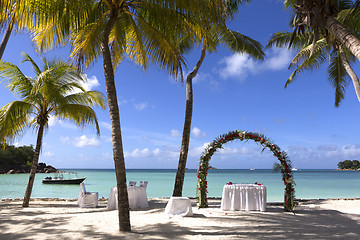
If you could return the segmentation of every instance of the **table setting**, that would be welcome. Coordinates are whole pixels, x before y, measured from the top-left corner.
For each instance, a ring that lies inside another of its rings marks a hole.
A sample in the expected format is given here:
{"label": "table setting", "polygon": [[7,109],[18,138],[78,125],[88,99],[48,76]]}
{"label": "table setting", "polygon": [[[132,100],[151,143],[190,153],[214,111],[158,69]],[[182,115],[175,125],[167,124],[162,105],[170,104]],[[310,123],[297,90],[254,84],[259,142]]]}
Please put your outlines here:
{"label": "table setting", "polygon": [[[128,186],[127,187],[130,210],[131,209],[145,208],[149,207],[148,200],[147,201],[146,186],[148,184],[137,186],[132,184]],[[111,188],[110,194],[108,199],[107,208],[108,210],[112,210],[117,209],[118,205],[117,193],[118,195],[117,186],[116,188],[115,186]]]}
{"label": "table setting", "polygon": [[259,183],[249,184],[238,184],[230,182],[225,185],[224,184],[221,202],[221,209],[224,211],[266,211],[266,201],[267,195],[266,188],[263,184]]}

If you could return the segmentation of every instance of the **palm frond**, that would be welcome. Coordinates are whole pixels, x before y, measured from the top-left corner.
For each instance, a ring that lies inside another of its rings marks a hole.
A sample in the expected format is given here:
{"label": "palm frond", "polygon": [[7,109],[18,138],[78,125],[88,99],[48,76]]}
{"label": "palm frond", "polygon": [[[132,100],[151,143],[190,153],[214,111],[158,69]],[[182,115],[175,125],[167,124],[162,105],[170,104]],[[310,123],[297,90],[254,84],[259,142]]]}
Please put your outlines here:
{"label": "palm frond", "polygon": [[[318,60],[321,60],[316,62],[320,63],[324,61],[323,54],[325,48],[326,51],[326,39],[319,39],[315,44],[311,44],[306,47],[302,48],[295,56],[291,62],[289,67],[289,69],[292,65],[297,64],[303,59],[310,58],[315,60],[318,57],[322,58]],[[316,54],[315,53],[317,54],[313,57],[315,58],[311,58],[312,54]]]}
{"label": "palm frond", "polygon": [[236,52],[248,53],[253,58],[263,60],[264,58],[265,53],[263,52],[263,48],[261,44],[257,41],[247,36],[243,35],[240,33],[229,29],[224,26],[218,26],[216,27],[220,27],[221,30],[217,32],[219,34],[220,42],[223,43],[233,51]]}
{"label": "palm frond", "polygon": [[83,105],[84,104],[65,104],[56,108],[53,112],[58,118],[63,119],[69,119],[75,122],[78,126],[82,127],[86,127],[88,125],[95,125],[97,134],[99,135],[100,133],[100,129],[98,121],[96,115],[94,111],[91,107]]}
{"label": "palm frond", "polygon": [[331,58],[330,64],[327,71],[328,71],[328,79],[332,84],[335,90],[335,106],[338,107],[340,102],[344,99],[345,93],[345,89],[347,85],[349,82],[349,78],[343,65],[338,51],[332,51],[330,60]]}
{"label": "palm frond", "polygon": [[293,59],[289,67],[289,68],[295,64],[296,63],[297,64],[296,68],[290,76],[287,81],[285,85],[285,88],[291,83],[294,81],[297,74],[305,70],[313,70],[319,67],[326,59],[326,54],[323,50],[323,45],[322,47],[323,42],[318,43],[320,44],[316,44],[314,51],[311,55],[310,51],[311,52],[312,45],[310,45],[305,48],[301,49]]}
{"label": "palm frond", "polygon": [[95,91],[83,91],[85,92],[76,93],[68,95],[64,98],[67,104],[84,104],[88,106],[93,106],[98,105],[104,109],[106,107],[105,102],[105,97],[101,92]]}
{"label": "palm frond", "polygon": [[[142,40],[144,48],[141,47],[137,49],[127,47],[128,56],[134,58],[138,52],[139,53],[143,51],[144,56],[148,56],[152,61],[153,63],[161,68],[166,69],[173,75],[177,75],[182,64],[185,64],[182,54],[174,43],[170,42],[163,33],[150,24],[140,15],[136,17],[137,26],[135,29],[135,22],[131,23],[132,28],[129,36],[129,40],[136,36],[136,37],[133,41],[140,40],[141,35],[136,34],[142,34],[144,40]],[[141,59],[144,60],[142,56],[137,56],[137,61]],[[138,44],[138,42],[133,42],[133,44]],[[130,21],[134,20],[131,17]],[[135,50],[135,52],[131,51]]]}
{"label": "palm frond", "polygon": [[29,124],[30,120],[30,114],[32,113],[33,105],[29,103],[22,101],[13,101],[6,105],[0,109],[0,129],[2,130],[1,137],[3,138],[7,138],[11,139],[16,137],[22,134],[25,129]]}
{"label": "palm frond", "polygon": [[16,95],[21,96],[19,97],[24,97],[28,95],[33,87],[33,80],[24,75],[19,68],[15,65],[11,63],[0,61],[0,78],[3,78],[2,82],[6,82],[9,89],[12,92]]}

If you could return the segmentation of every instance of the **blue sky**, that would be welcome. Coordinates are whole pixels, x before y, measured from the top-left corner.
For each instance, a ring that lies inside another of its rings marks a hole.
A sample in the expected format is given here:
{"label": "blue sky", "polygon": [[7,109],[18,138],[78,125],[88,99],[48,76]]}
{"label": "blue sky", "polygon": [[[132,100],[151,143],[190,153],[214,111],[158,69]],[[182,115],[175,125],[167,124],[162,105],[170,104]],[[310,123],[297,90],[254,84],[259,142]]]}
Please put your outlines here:
{"label": "blue sky", "polygon": [[[206,145],[220,135],[232,130],[242,130],[263,133],[286,152],[296,168],[336,168],[338,161],[359,159],[360,151],[359,105],[352,84],[347,85],[345,99],[338,108],[334,108],[334,90],[327,79],[326,66],[313,72],[304,72],[285,90],[284,85],[291,72],[287,68],[294,53],[284,49],[266,49],[266,59],[262,62],[254,60],[245,55],[233,54],[221,45],[216,52],[207,55],[197,77],[194,82],[194,107],[190,147],[187,168],[197,168],[200,157]],[[185,110],[185,85],[176,81],[165,72],[151,66],[146,74],[137,66],[125,60],[116,71],[116,80],[126,164],[127,168],[177,168]],[[50,127],[45,136],[39,161],[60,168],[113,168],[110,122],[108,110],[96,109],[101,127],[101,136],[97,137],[94,128],[80,129],[70,122],[50,118]],[[265,45],[273,32],[289,30],[288,23],[291,13],[283,8],[282,1],[276,0],[255,1],[241,8],[236,18],[228,27],[251,37]],[[224,150],[215,154],[210,164],[218,168],[271,168],[276,160],[268,150],[261,153],[261,147],[252,142],[241,142],[237,141],[226,145]],[[40,65],[40,56],[36,55],[28,34],[13,34],[3,56],[3,60],[17,64],[23,72],[32,76],[32,71],[28,63],[21,64],[21,52],[25,51]],[[105,93],[105,85],[101,58],[95,65],[85,71],[89,79],[88,89],[97,90]],[[36,133],[29,129],[24,136],[14,141],[16,145],[35,145]],[[194,49],[186,55],[188,69],[184,73],[190,72],[200,55],[200,49]],[[46,53],[47,58],[67,59],[70,51],[66,47]],[[0,107],[15,99],[8,91],[4,84],[0,84]],[[355,71],[360,70],[357,64]]]}

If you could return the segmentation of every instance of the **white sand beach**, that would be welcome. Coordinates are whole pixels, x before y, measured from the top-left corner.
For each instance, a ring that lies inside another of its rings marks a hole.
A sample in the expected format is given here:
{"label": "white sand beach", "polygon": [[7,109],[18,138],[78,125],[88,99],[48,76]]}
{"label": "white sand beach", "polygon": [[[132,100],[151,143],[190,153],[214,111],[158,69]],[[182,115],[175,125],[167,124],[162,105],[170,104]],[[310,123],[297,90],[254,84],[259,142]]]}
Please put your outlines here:
{"label": "white sand beach", "polygon": [[169,218],[163,213],[168,199],[149,199],[150,208],[131,211],[131,217],[132,233],[119,233],[118,224],[117,210],[107,211],[105,200],[100,201],[98,208],[79,208],[75,200],[52,200],[36,199],[30,202],[30,208],[22,208],[20,200],[0,201],[0,239],[127,239],[360,239],[360,199],[342,199],[314,200],[301,202],[296,208],[296,214],[284,212],[281,204],[268,204],[266,212],[259,212],[232,211],[226,212],[220,210],[220,199],[209,199],[210,208],[202,209],[197,209],[194,198],[192,200],[194,216],[179,218]]}

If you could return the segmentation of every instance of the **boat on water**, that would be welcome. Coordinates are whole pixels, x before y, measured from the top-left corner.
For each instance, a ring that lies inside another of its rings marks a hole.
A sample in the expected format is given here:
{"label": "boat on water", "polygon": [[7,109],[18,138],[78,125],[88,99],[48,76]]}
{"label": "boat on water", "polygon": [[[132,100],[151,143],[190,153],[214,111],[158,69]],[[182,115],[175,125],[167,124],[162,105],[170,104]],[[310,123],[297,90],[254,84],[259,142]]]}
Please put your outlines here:
{"label": "boat on water", "polygon": [[255,170],[255,168],[251,168],[248,170],[253,171]]}
{"label": "boat on water", "polygon": [[76,177],[75,177],[64,178],[64,175],[62,174],[58,174],[54,177],[45,177],[42,181],[43,184],[79,184],[83,182],[86,178],[87,177],[78,177],[76,174]]}
{"label": "boat on water", "polygon": [[298,169],[297,168],[293,168],[290,170],[294,171],[298,171]]}

